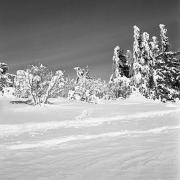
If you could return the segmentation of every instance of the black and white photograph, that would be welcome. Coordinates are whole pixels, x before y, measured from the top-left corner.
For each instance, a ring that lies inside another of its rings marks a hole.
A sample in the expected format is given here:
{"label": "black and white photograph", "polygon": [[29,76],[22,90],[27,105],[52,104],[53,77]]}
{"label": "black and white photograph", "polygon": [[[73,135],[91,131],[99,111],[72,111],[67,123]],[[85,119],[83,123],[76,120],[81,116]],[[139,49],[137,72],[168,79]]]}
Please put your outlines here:
{"label": "black and white photograph", "polygon": [[0,0],[0,180],[180,180],[180,0],[58,0]]}

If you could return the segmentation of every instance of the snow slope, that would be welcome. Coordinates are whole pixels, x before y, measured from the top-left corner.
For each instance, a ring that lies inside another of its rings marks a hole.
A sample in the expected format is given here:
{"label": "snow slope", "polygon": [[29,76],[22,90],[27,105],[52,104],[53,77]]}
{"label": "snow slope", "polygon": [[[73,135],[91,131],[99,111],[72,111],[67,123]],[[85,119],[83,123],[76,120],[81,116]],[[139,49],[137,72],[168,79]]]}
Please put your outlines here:
{"label": "snow slope", "polygon": [[[179,148],[180,122],[180,104],[163,104],[159,102],[145,99],[137,94],[134,94],[130,99],[124,100],[104,102],[101,104],[90,104],[79,102],[69,102],[64,99],[51,99],[51,105],[33,107],[19,102],[17,104],[9,102],[12,97],[0,97],[0,179],[4,180],[8,179],[27,180],[35,179],[42,180],[48,179],[57,180],[61,179],[80,180],[110,180],[108,179],[119,180],[176,180],[180,179]],[[13,99],[14,103],[17,100]]]}

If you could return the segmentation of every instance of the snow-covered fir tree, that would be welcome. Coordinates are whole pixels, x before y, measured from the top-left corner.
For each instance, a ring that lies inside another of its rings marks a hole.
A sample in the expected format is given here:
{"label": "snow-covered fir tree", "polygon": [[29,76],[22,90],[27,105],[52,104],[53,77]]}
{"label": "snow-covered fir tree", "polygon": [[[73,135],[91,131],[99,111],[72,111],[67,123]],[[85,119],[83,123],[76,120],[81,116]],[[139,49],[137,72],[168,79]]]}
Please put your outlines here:
{"label": "snow-covered fir tree", "polygon": [[150,98],[153,96],[154,92],[154,83],[155,85],[154,78],[154,73],[155,73],[153,69],[154,69],[154,64],[155,58],[154,60],[153,55],[151,51],[150,42],[150,38],[148,33],[146,32],[145,31],[142,35],[141,50],[140,56],[139,57],[138,62],[140,65],[139,73],[141,74],[141,84],[138,85],[139,90],[145,97]]}
{"label": "snow-covered fir tree", "polygon": [[142,42],[142,38],[140,33],[140,29],[136,26],[134,26],[134,36],[133,51],[133,61],[134,59],[133,68],[134,74],[133,78],[134,82],[133,80],[134,85],[138,87],[138,85],[142,83],[142,79],[141,70],[142,67],[140,62],[141,58]]}
{"label": "snow-covered fir tree", "polygon": [[121,97],[125,98],[130,95],[131,92],[130,81],[129,77],[133,74],[131,70],[132,62],[132,56],[130,51],[128,50],[126,54],[123,53],[123,49],[122,51],[119,46],[116,46],[114,49],[114,54],[112,59],[113,63],[112,67],[113,71],[113,72],[110,78],[109,85],[110,90],[115,98],[117,98]]}
{"label": "snow-covered fir tree", "polygon": [[119,46],[116,46],[114,49],[114,54],[112,59],[113,63],[113,67],[112,65],[113,71],[113,78],[118,78],[116,77],[122,76],[129,77],[129,72],[131,60],[130,61],[131,57],[131,51],[130,53],[129,49],[125,55],[123,51]]}
{"label": "snow-covered fir tree", "polygon": [[163,101],[163,102],[168,101],[175,101],[176,99],[180,99],[180,58],[178,58],[178,55],[180,55],[180,52],[174,52],[170,51],[170,44],[168,40],[167,34],[167,30],[165,26],[166,25],[161,24],[159,25],[160,29],[160,34],[161,40],[160,45],[160,49],[159,53],[156,57],[155,69],[156,71],[156,80],[157,86],[156,90],[157,90],[156,94],[156,98],[157,98]]}
{"label": "snow-covered fir tree", "polygon": [[170,46],[169,41],[167,35],[167,30],[164,24],[160,24],[159,27],[160,27],[160,31],[161,43],[161,52],[168,52],[169,50],[169,44]]}
{"label": "snow-covered fir tree", "polygon": [[140,29],[136,26],[134,26],[134,38],[133,49],[133,53],[134,65],[133,63],[134,71],[134,79],[133,77],[134,84],[141,92],[143,95],[147,96],[148,93],[149,95],[148,88],[149,83],[150,79],[150,76],[149,76],[152,71],[152,59],[150,53],[149,39],[149,35],[147,32],[141,33]]}

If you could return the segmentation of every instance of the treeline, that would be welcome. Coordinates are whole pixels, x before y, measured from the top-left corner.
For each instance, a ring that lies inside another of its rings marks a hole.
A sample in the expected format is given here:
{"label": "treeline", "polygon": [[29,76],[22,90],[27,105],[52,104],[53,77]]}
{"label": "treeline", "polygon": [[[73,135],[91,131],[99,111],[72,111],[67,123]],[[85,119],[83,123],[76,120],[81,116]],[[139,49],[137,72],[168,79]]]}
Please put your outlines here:
{"label": "treeline", "polygon": [[108,99],[127,98],[134,90],[138,90],[141,94],[147,98],[158,99],[164,102],[169,101],[175,101],[180,98],[180,59],[178,58],[180,52],[176,52],[170,51],[170,44],[167,35],[167,30],[164,25],[160,24],[160,40],[154,36],[151,39],[147,32],[141,32],[137,26],[134,26],[134,36],[133,51],[127,50],[125,53],[118,45],[114,50],[114,54],[112,60],[112,67],[113,71],[108,82],[92,77],[89,71],[88,67],[84,68],[76,67],[74,69],[77,75],[76,79],[71,79],[65,76],[63,70],[58,70],[54,72],[49,70],[48,68],[42,65],[31,66],[24,70],[18,70],[15,75],[7,73],[8,69],[8,65],[4,63],[0,63],[0,91],[3,92],[6,87],[12,87],[14,90],[14,97],[29,99],[33,105],[44,103],[48,103],[48,98],[62,97],[89,102],[96,103],[101,99],[110,100]]}

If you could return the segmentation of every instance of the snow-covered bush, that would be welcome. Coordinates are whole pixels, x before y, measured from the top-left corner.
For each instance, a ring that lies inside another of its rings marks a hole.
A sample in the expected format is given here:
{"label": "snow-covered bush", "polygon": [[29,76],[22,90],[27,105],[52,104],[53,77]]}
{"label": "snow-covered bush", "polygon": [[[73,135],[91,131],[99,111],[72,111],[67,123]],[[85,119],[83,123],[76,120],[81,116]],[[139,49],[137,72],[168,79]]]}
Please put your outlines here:
{"label": "snow-covered bush", "polygon": [[115,79],[109,81],[109,94],[110,94],[112,99],[123,98],[128,98],[132,92],[131,79],[128,78],[124,76],[120,76],[116,78],[113,78]]}
{"label": "snow-covered bush", "polygon": [[105,81],[104,81],[100,79],[88,79],[84,84],[86,91],[87,89],[86,93],[88,92],[91,98],[91,96],[93,96],[98,97],[96,98],[103,99],[108,93],[108,87]]}
{"label": "snow-covered bush", "polygon": [[46,67],[42,65],[38,66],[34,66],[32,65],[31,67],[25,70],[18,70],[16,75],[15,82],[16,96],[23,98],[30,98],[32,102],[34,105],[43,103],[47,103],[48,99],[49,98],[54,96],[52,95],[58,92],[61,91],[64,85],[64,78],[63,73],[60,69],[54,73],[51,71]]}
{"label": "snow-covered bush", "polygon": [[8,69],[8,65],[5,63],[0,63],[0,92],[4,93],[4,88],[8,87],[12,87],[13,86],[14,76],[14,75],[7,73]]}
{"label": "snow-covered bush", "polygon": [[64,79],[64,83],[63,88],[59,88],[59,90],[58,90],[53,93],[53,97],[55,98],[58,97],[62,97],[67,98],[70,96],[68,95],[70,90],[74,89],[75,85],[75,80],[68,77],[65,77]]}
{"label": "snow-covered bush", "polygon": [[3,75],[1,74],[6,74],[8,70],[9,69],[7,64],[5,63],[0,63],[0,74]]}
{"label": "snow-covered bush", "polygon": [[77,74],[77,78],[75,82],[74,81],[74,86],[72,86],[68,93],[68,98],[71,99],[75,99],[93,103],[98,101],[98,99],[102,99],[107,96],[108,92],[108,86],[106,82],[101,80],[102,79],[97,79],[93,78],[90,76],[88,67],[85,68],[87,69],[83,69],[79,67],[76,67],[74,68]]}

